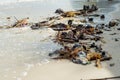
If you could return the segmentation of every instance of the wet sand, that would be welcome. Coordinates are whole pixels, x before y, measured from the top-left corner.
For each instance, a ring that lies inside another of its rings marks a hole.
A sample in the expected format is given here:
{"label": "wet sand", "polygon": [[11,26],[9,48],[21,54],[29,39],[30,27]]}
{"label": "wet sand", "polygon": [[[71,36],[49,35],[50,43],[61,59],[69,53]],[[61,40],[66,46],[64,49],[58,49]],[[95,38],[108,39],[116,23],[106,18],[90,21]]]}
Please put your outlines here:
{"label": "wet sand", "polygon": [[[39,80],[78,80],[82,79],[83,80],[90,79],[94,79],[110,77],[120,76],[120,58],[119,60],[120,53],[119,55],[120,49],[119,50],[120,46],[119,40],[118,42],[116,42],[112,39],[114,38],[120,38],[120,31],[116,30],[112,30],[111,32],[107,32],[107,31],[103,34],[105,38],[106,43],[107,42],[103,47],[104,50],[109,51],[109,52],[112,56],[114,58],[110,61],[108,61],[102,62],[102,68],[100,69],[96,68],[94,62],[92,64],[85,66],[79,64],[75,64],[69,61],[64,60],[52,61],[50,63],[42,65],[38,65],[33,68],[29,71],[28,70],[28,75],[22,80],[34,80],[32,79]],[[114,33],[115,32],[119,35],[112,36],[108,34]],[[110,67],[110,64],[114,64],[112,63],[116,64],[112,67]],[[115,80],[120,80],[118,79],[112,79]]]}
{"label": "wet sand", "polygon": [[119,12],[120,14],[120,4],[118,4],[114,7],[116,7],[116,9],[113,13],[112,11],[110,15],[113,19],[119,19],[120,17]]}
{"label": "wet sand", "polygon": [[[14,15],[17,19],[21,19],[27,17],[31,18],[28,20],[31,22],[36,22],[44,20],[44,18],[55,15],[54,12],[56,9],[61,8],[65,10],[73,10],[72,6],[71,5],[71,0],[65,0],[67,1],[62,0],[58,1],[59,0],[50,0],[52,1],[46,0],[33,0],[26,2],[24,2],[24,0],[23,1],[22,3],[22,1],[20,2],[21,1],[17,2],[16,0],[16,3],[12,3],[5,5],[0,5],[0,20],[4,22],[0,22],[0,27],[2,23],[3,25],[7,22],[9,21],[6,21],[6,17],[11,17],[11,21],[9,22],[16,22],[16,18],[15,20]],[[60,4],[57,4],[58,3]]]}
{"label": "wet sand", "polygon": [[[107,69],[107,67],[106,68],[98,69],[96,67],[92,67],[96,64],[93,64],[85,66],[79,64],[75,64],[71,62],[64,60],[60,60],[58,61],[53,61],[47,64],[39,66],[37,66],[29,71],[28,74],[23,80],[34,80],[32,79],[39,80],[82,80],[80,79],[84,80],[88,79],[101,78],[112,76],[111,72]],[[104,64],[103,62],[104,66],[103,67],[107,66],[105,62]]]}

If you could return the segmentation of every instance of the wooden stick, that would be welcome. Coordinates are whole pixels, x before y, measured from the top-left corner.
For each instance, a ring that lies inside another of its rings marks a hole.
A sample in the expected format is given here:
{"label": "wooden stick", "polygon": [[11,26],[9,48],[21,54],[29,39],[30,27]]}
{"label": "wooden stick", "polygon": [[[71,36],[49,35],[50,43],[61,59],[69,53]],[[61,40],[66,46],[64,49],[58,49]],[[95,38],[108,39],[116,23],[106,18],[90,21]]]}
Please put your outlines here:
{"label": "wooden stick", "polygon": [[115,76],[117,77],[111,77],[105,78],[93,79],[88,79],[91,80],[104,80],[113,79],[120,78],[120,76]]}
{"label": "wooden stick", "polygon": [[15,21],[19,21],[15,16],[13,17],[17,20]]}

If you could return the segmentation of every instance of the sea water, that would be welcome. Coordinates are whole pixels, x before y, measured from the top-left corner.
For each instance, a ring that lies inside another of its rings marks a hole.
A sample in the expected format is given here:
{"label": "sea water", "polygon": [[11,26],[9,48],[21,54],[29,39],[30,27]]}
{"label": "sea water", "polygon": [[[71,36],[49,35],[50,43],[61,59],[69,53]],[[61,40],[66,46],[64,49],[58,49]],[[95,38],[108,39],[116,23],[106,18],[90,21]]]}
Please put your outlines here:
{"label": "sea water", "polygon": [[[22,80],[22,77],[26,76],[29,69],[35,65],[40,65],[48,63],[50,60],[48,54],[53,51],[62,47],[58,44],[53,42],[56,32],[49,28],[43,28],[35,31],[30,29],[29,26],[27,26],[23,28],[2,29],[0,29],[0,80]],[[9,21],[5,18],[8,17],[12,17],[11,23],[14,23],[15,21],[14,17],[17,17],[15,18],[20,19],[26,17],[30,17],[30,20],[34,22],[37,22],[46,17],[50,16],[55,15],[54,12],[57,8],[61,8],[66,11],[71,10],[77,10],[82,9],[83,5],[86,4],[96,4],[100,8],[98,12],[103,13],[103,14],[106,13],[113,11],[115,9],[112,5],[117,3],[120,1],[118,0],[114,0],[114,2],[109,2],[106,0],[99,0],[101,1],[95,0],[89,0],[92,2],[87,2],[87,0],[0,0],[0,26],[8,25]]]}

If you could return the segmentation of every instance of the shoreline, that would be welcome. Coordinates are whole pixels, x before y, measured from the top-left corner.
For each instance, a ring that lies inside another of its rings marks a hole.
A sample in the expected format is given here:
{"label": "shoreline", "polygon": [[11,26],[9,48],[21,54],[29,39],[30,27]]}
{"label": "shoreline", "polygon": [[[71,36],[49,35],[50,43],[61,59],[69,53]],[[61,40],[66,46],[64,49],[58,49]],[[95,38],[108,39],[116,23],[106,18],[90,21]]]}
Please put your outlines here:
{"label": "shoreline", "polygon": [[114,6],[116,9],[116,10],[110,13],[110,16],[112,16],[112,19],[119,19],[120,17],[119,12],[120,14],[120,8],[119,10],[120,4],[119,3]]}
{"label": "shoreline", "polygon": [[[16,19],[14,18],[15,16],[18,20],[24,18],[29,17],[29,19],[30,17],[29,22],[34,23],[41,21],[42,21],[48,17],[54,16],[58,16],[55,14],[54,15],[54,11],[59,8],[60,8],[66,11],[73,10],[75,10],[79,7],[83,8],[82,7],[77,5],[78,7],[72,7],[76,4],[74,2],[74,5],[71,5],[72,1],[68,1],[70,0],[66,1],[63,5],[62,2],[63,1],[59,1],[60,4],[58,5],[54,4],[58,1],[54,0],[50,2],[48,0],[47,3],[44,3],[44,1],[35,0],[34,2],[34,0],[32,1],[28,2],[30,1],[20,2],[16,3],[16,5],[13,4],[12,6],[8,5],[9,6],[4,5],[0,5],[1,7],[0,11],[1,15],[0,17],[1,23],[0,21],[0,26],[4,26],[5,24],[5,26],[10,24],[10,23],[12,24],[16,22]],[[10,22],[5,18],[10,17],[11,17],[11,21]],[[110,13],[112,9],[107,10],[110,12],[108,13]],[[106,14],[103,12],[105,11],[104,9],[102,14]],[[43,6],[39,6],[42,4],[43,2]],[[50,4],[50,6],[47,6],[47,4]],[[99,13],[102,11],[100,10],[101,11],[97,13]],[[67,3],[67,5],[64,4]],[[79,3],[81,2],[80,0]],[[106,9],[108,8],[103,8]],[[28,4],[29,2],[29,6]],[[61,5],[62,3],[62,7]],[[100,7],[100,4],[99,5]],[[105,7],[105,4],[104,5]],[[55,7],[56,6],[58,7]],[[67,6],[69,7],[66,7]],[[114,6],[113,7],[114,9]],[[41,11],[38,11],[39,10]]]}
{"label": "shoreline", "polygon": [[[9,17],[11,17],[12,20],[10,21],[14,22],[16,21],[14,17],[14,16],[18,19],[20,19],[28,17],[30,18],[30,20],[29,18],[30,22],[37,22],[43,20],[48,17],[55,16],[57,15],[53,13],[55,12],[54,11],[59,8],[63,8],[65,10],[73,10],[73,8],[72,8],[70,3],[69,0],[65,1],[64,0],[58,1],[59,4],[55,4],[57,3],[57,0],[51,0],[49,3],[49,0],[44,0],[46,1],[40,0],[35,0],[31,1],[19,2],[15,4],[12,4],[12,3],[8,5],[0,5],[1,9],[0,7],[0,14],[1,14],[0,18],[1,22],[3,19],[4,24],[6,22],[7,24],[7,22],[6,18]],[[66,3],[63,3],[64,2]]]}

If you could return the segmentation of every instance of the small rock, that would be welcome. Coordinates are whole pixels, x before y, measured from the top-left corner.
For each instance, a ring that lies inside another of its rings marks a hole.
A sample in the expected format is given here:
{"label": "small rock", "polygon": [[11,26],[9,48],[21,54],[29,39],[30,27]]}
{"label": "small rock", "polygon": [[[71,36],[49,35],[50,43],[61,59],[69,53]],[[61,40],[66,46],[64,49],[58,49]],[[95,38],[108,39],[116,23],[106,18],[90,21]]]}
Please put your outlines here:
{"label": "small rock", "polygon": [[117,30],[120,30],[120,28],[117,28]]}
{"label": "small rock", "polygon": [[110,21],[109,23],[109,27],[111,27],[118,26],[118,22],[114,21]]}
{"label": "small rock", "polygon": [[118,33],[111,33],[113,34],[109,34],[112,35],[116,35]]}
{"label": "small rock", "polygon": [[105,19],[105,15],[101,15],[100,17],[101,19]]}
{"label": "small rock", "polygon": [[73,22],[73,20],[68,20],[68,25],[71,26]]}
{"label": "small rock", "polygon": [[93,18],[88,18],[88,21],[93,22]]}
{"label": "small rock", "polygon": [[112,63],[111,62],[110,67],[112,67],[116,64],[114,63]]}
{"label": "small rock", "polygon": [[12,18],[10,17],[5,18],[9,20]]}
{"label": "small rock", "polygon": [[60,14],[64,13],[65,12],[61,9],[58,9],[54,12]]}
{"label": "small rock", "polygon": [[119,41],[116,37],[115,40],[115,41]]}

